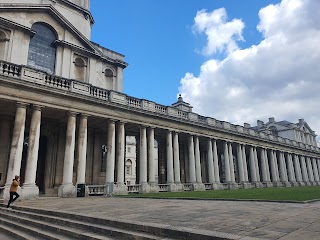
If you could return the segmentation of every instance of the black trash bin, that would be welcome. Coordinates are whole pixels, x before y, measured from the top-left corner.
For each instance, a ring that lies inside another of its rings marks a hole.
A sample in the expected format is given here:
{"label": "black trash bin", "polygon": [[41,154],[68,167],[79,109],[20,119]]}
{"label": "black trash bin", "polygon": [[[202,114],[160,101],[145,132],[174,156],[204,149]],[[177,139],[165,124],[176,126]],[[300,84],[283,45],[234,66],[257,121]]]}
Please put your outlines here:
{"label": "black trash bin", "polygon": [[85,184],[77,184],[77,197],[85,197]]}

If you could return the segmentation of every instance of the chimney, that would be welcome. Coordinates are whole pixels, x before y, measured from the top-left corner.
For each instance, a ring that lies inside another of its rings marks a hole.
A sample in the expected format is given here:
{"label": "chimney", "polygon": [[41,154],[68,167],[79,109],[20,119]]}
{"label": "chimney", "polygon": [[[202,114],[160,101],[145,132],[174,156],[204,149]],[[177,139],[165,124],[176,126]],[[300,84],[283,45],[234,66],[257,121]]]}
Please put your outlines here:
{"label": "chimney", "polygon": [[258,128],[262,128],[264,124],[264,122],[260,120],[257,120],[257,124]]}
{"label": "chimney", "polygon": [[269,119],[269,123],[274,123],[275,121],[274,117],[270,117]]}
{"label": "chimney", "polygon": [[299,123],[300,125],[304,124],[305,120],[304,122],[304,119],[299,119]]}
{"label": "chimney", "polygon": [[244,128],[251,128],[251,125],[248,123],[244,123]]}

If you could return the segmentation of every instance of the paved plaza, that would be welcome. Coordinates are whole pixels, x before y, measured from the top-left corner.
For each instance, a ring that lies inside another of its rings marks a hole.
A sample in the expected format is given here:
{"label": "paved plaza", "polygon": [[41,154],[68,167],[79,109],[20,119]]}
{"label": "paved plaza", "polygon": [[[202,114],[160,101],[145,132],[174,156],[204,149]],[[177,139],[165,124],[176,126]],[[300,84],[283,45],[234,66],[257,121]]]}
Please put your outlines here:
{"label": "paved plaza", "polygon": [[264,202],[238,201],[194,200],[147,199],[139,198],[95,197],[75,198],[40,197],[38,200],[25,200],[17,202],[15,206],[21,206],[39,208],[50,210],[57,210],[102,218],[167,227],[207,233],[214,235],[221,233],[227,233],[244,237],[239,239],[245,239],[245,237],[254,237],[258,239],[307,240],[320,239],[320,202],[304,204],[290,203]]}

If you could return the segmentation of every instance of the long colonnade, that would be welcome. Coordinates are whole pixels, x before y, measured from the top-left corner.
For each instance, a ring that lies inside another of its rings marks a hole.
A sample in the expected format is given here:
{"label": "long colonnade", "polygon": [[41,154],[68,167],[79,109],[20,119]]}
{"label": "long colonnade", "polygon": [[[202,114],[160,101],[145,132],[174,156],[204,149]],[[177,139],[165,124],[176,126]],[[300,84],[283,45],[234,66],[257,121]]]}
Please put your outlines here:
{"label": "long colonnade", "polygon": [[[280,187],[320,185],[320,159],[311,154],[298,154],[294,148],[290,151],[282,150],[280,145],[273,148],[268,147],[259,142],[255,145],[246,143],[245,137],[242,141],[230,140],[228,135],[225,139],[183,131],[162,128],[157,133],[158,127],[129,123],[138,129],[137,135],[139,139],[138,143],[137,160],[138,172],[136,188],[139,192],[178,191],[191,190],[249,188],[254,187]],[[86,181],[86,170],[88,131],[88,122],[95,117],[84,114],[69,111],[67,121],[65,147],[63,161],[63,180],[58,190],[58,196],[75,196],[75,184],[94,184]],[[107,150],[105,184],[107,193],[127,194],[130,190],[130,186],[125,185],[125,142],[127,122],[117,119],[105,119],[107,134]],[[30,197],[39,195],[39,190],[36,184],[37,159],[39,147],[42,106],[32,104],[32,112],[29,132],[27,161],[24,180],[22,187],[25,194]],[[9,161],[7,170],[6,187],[10,185],[13,175],[20,172],[26,119],[26,109],[29,104],[18,102],[16,106],[16,112],[12,136]],[[154,141],[159,139],[159,151],[165,154],[159,154],[159,165],[164,169],[158,182],[155,181],[154,150]],[[74,172],[75,150],[78,157],[76,174]]]}

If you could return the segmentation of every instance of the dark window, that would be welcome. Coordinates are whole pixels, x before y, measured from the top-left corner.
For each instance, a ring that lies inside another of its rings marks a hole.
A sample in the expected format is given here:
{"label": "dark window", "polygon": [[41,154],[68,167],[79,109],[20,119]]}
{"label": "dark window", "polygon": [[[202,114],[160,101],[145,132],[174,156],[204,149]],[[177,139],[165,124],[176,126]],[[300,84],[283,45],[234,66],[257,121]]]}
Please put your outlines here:
{"label": "dark window", "polygon": [[41,23],[35,23],[31,29],[36,32],[34,36],[30,39],[29,51],[28,56],[28,65],[47,72],[53,75],[55,67],[56,49],[53,44],[56,39],[56,36],[54,32],[48,25]]}

